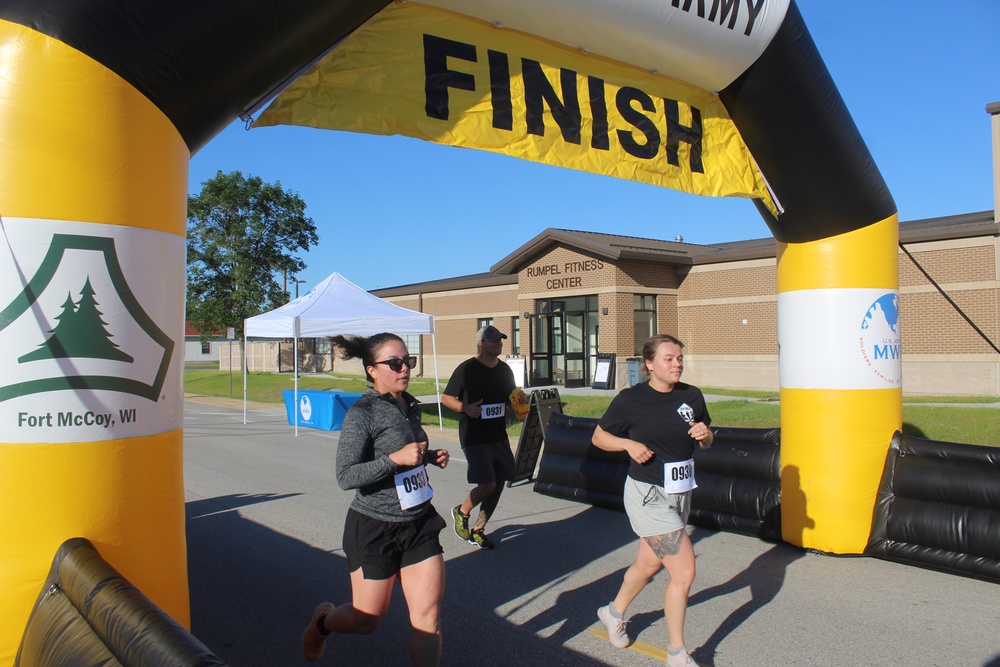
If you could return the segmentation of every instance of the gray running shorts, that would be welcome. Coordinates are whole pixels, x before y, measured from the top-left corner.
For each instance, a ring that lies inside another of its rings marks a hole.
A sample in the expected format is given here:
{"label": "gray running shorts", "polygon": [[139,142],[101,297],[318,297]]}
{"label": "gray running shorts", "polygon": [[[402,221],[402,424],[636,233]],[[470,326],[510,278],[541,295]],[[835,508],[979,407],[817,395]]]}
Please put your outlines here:
{"label": "gray running shorts", "polygon": [[624,491],[624,505],[633,530],[640,537],[650,537],[672,533],[685,528],[690,511],[691,491],[677,494],[666,494],[662,486],[639,481],[627,476]]}

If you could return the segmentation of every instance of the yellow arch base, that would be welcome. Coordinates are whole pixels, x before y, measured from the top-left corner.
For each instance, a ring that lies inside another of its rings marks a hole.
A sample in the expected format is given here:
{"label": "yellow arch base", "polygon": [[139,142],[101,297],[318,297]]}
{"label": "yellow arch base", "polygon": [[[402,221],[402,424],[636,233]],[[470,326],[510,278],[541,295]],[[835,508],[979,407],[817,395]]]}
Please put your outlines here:
{"label": "yellow arch base", "polygon": [[780,393],[782,438],[781,451],[782,484],[781,499],[783,539],[790,543],[831,553],[861,553],[867,543],[876,493],[892,434],[902,423],[901,389],[861,391],[800,390],[782,389]]}
{"label": "yellow arch base", "polygon": [[0,461],[0,573],[0,644],[3,664],[12,664],[26,622],[57,548],[67,537],[82,536],[91,540],[102,556],[142,591],[186,627],[190,627],[185,532],[183,468],[183,431],[127,440],[54,444],[4,444]]}
{"label": "yellow arch base", "polygon": [[[816,387],[780,387],[781,412],[782,522],[783,538],[792,544],[834,553],[861,553],[867,544],[876,494],[892,433],[902,426],[902,389],[898,386],[881,389],[858,388],[865,384],[847,373],[835,378],[816,378]],[[814,242],[799,244],[778,244],[778,295],[799,290],[844,290],[862,288],[898,290],[898,217],[894,216],[848,233]],[[818,340],[815,355],[828,353]],[[783,357],[780,364],[795,363]],[[812,313],[801,313],[801,317],[809,318]]]}
{"label": "yellow arch base", "polygon": [[[0,89],[0,214],[9,217],[92,222],[153,230],[184,237],[189,152],[178,132],[161,112],[128,84],[96,62],[69,47],[21,25],[0,21],[0,46],[3,50],[4,84]],[[68,537],[90,538],[104,558],[181,623],[189,625],[181,429],[146,437],[89,442],[24,444],[14,424],[0,424],[0,664],[12,664],[26,622],[57,547]],[[169,336],[179,341],[182,321],[160,323]],[[17,350],[4,349],[4,364],[16,363]],[[173,405],[182,400],[179,389],[169,400]],[[180,364],[179,344],[170,363]]]}

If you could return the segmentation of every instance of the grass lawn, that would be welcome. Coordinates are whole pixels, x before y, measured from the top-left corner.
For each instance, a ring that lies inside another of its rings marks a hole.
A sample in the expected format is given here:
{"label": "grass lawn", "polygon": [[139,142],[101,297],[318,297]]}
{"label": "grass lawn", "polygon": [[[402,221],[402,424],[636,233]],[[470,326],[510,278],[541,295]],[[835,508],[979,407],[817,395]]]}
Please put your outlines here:
{"label": "grass lawn", "polygon": [[[961,407],[961,403],[996,403],[996,397],[921,397],[904,397],[903,416],[903,432],[908,435],[944,441],[995,446],[1000,446],[1000,408]],[[778,428],[780,424],[780,408],[777,403],[762,402],[758,399],[776,398],[774,392],[769,392],[703,388],[705,394],[732,396],[732,400],[712,402],[709,407],[714,425],[727,427]],[[185,392],[202,395],[243,398],[243,376],[238,373],[232,373],[232,389],[230,393],[230,373],[218,371],[216,366],[190,365],[186,368],[184,380]],[[282,390],[295,388],[292,374],[251,373],[248,377],[247,398],[250,402],[269,403],[283,403]],[[353,393],[364,393],[366,384],[360,376],[336,375],[302,375],[299,379],[299,389],[338,390]],[[564,413],[575,416],[600,418],[613,396],[590,396],[566,394],[562,397]],[[412,395],[423,396],[435,394],[433,378],[412,378],[409,390]],[[435,403],[424,403],[424,424],[438,425],[438,409]],[[444,428],[457,428],[458,414],[442,407]],[[520,435],[521,426],[518,422],[507,430],[513,439]],[[931,405],[925,403],[953,403],[956,407]]]}
{"label": "grass lawn", "polygon": [[[230,372],[189,366],[185,369],[184,382],[184,391],[188,393],[212,396],[243,398],[243,375],[237,371],[232,374],[232,389],[230,393]],[[247,379],[247,401],[262,403],[283,403],[282,390],[295,388],[294,376],[290,374],[250,373]],[[300,390],[337,390],[350,393],[363,393],[366,388],[366,381],[361,376],[331,375],[327,374],[317,375],[300,375],[298,386]],[[411,380],[409,392],[415,395],[435,394],[433,378],[415,378]]]}

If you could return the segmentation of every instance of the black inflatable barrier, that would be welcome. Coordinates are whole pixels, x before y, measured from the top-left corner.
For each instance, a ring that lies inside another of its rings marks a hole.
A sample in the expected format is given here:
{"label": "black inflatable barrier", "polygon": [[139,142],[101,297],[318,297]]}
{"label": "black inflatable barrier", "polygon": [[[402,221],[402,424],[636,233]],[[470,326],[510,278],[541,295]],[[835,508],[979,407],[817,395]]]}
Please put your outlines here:
{"label": "black inflatable barrier", "polygon": [[225,667],[225,663],[107,563],[87,539],[73,538],[63,543],[58,550],[35,607],[30,616],[13,667],[78,667],[96,665],[107,667]]}
{"label": "black inflatable barrier", "polygon": [[[780,430],[774,429],[714,428],[715,440],[711,449],[695,451],[696,477],[699,486],[692,494],[691,524],[754,536],[773,541],[781,540],[780,507],[780,469],[779,456]],[[628,454],[605,452],[592,445],[591,438],[599,420],[553,413],[549,420],[542,457],[534,490],[541,494],[623,511],[622,493],[629,463]]]}
{"label": "black inflatable barrier", "polygon": [[624,452],[607,452],[599,449],[590,442],[599,419],[574,417],[554,412],[550,416],[545,433],[545,442],[533,491],[546,495],[623,511],[622,496],[629,458]]}
{"label": "black inflatable barrier", "polygon": [[1000,448],[929,440],[905,435],[897,431],[893,436],[877,495],[870,538],[864,553],[883,559],[982,579],[1000,583]]}
{"label": "black inflatable barrier", "polygon": [[695,475],[698,486],[693,492],[690,524],[758,537],[773,542],[781,541],[780,496],[780,429],[731,428],[722,427],[711,429],[716,436],[710,449],[695,449]]}

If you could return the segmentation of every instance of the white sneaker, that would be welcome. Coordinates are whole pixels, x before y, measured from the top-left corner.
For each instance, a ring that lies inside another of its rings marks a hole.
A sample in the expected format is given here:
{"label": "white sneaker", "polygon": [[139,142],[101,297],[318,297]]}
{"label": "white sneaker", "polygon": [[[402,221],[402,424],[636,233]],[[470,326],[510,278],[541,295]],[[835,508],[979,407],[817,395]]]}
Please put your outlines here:
{"label": "white sneaker", "polygon": [[673,657],[668,652],[666,660],[666,667],[696,667],[697,664],[686,650],[682,653]]}
{"label": "white sneaker", "polygon": [[627,648],[630,642],[629,638],[626,633],[626,621],[617,619],[613,617],[608,606],[604,606],[597,610],[597,615],[600,620],[605,626],[607,630],[610,642],[614,647],[622,649]]}

